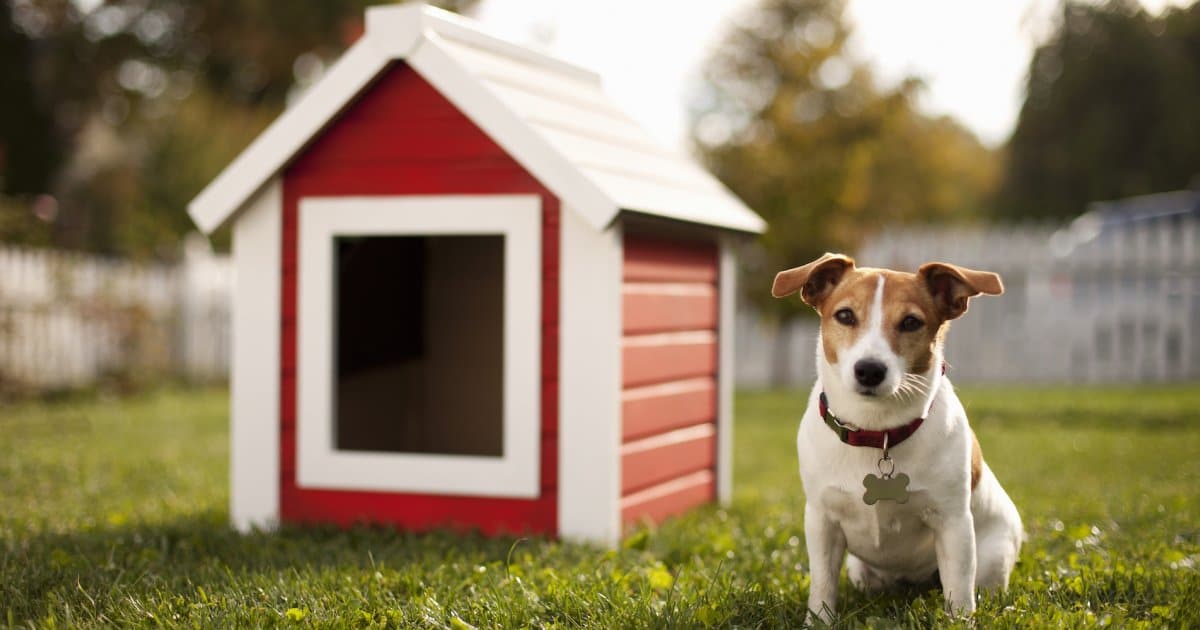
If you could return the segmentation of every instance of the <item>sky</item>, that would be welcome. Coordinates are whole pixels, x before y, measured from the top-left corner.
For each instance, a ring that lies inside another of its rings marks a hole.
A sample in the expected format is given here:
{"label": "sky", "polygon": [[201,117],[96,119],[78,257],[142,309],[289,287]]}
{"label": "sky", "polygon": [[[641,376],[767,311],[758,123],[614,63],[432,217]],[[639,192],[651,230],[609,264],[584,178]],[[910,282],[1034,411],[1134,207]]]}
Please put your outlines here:
{"label": "sky", "polygon": [[[872,65],[882,86],[893,85],[908,75],[920,76],[928,85],[918,104],[929,114],[949,114],[968,127],[988,146],[1001,146],[1012,131],[1023,97],[1025,74],[1034,48],[1051,30],[1059,0],[849,0],[846,13],[856,32],[850,44],[853,56]],[[659,140],[681,149],[687,146],[687,103],[700,79],[700,66],[732,17],[755,0],[483,0],[472,14],[491,30],[517,42],[539,46],[554,55],[599,72],[612,98]],[[1190,0],[1140,0],[1147,9],[1156,13],[1168,6],[1188,4]]]}

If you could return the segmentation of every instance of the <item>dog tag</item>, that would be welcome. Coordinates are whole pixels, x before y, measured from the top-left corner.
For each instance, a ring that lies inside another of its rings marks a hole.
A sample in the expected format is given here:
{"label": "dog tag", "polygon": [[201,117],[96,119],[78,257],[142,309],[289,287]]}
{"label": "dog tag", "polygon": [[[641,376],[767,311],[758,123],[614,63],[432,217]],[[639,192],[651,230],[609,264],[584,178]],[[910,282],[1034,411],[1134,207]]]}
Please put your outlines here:
{"label": "dog tag", "polygon": [[866,475],[862,481],[866,491],[862,497],[865,504],[872,505],[881,500],[891,500],[901,504],[906,503],[910,497],[907,488],[910,478],[902,472],[894,476],[888,474],[881,477],[871,474]]}

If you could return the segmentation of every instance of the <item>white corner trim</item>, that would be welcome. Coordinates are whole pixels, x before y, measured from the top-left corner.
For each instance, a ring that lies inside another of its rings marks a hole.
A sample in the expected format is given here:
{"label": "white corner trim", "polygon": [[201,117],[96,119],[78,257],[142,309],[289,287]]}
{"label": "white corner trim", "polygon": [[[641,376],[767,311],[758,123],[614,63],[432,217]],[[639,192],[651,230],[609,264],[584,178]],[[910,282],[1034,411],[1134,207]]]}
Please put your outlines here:
{"label": "white corner trim", "polygon": [[230,456],[230,513],[233,526],[241,532],[276,526],[279,517],[280,457],[279,433],[281,284],[282,196],[280,180],[275,178],[248,204],[248,208],[233,230],[233,253],[235,284],[233,293]]}
{"label": "white corner trim", "polygon": [[310,87],[297,103],[286,110],[207,186],[189,205],[188,210],[193,221],[204,233],[210,233],[223,225],[243,207],[246,201],[294,155],[375,77],[387,64],[388,58],[379,52],[373,43],[364,37],[350,48],[314,86]]}
{"label": "white corner trim", "polygon": [[477,78],[473,76],[444,48],[439,37],[432,33],[424,38],[407,60],[411,67],[479,127],[512,157],[552,191],[557,197],[583,215],[594,230],[602,230],[612,222],[619,210],[615,201],[505,104]]}
{"label": "white corner trim", "polygon": [[[314,197],[299,200],[298,338],[297,483],[302,487],[534,498],[540,494],[541,201],[537,195],[484,195],[474,196]],[[503,456],[495,457],[344,451],[334,449],[333,419],[333,243],[337,235],[476,235],[482,234],[504,235]]]}
{"label": "white corner trim", "polygon": [[620,537],[621,358],[621,299],[622,249],[620,224],[598,232],[582,217],[564,206],[561,215],[559,356],[559,439],[558,530],[563,538],[614,546]]}
{"label": "white corner trim", "polygon": [[717,448],[717,500],[724,505],[728,505],[732,498],[733,490],[732,480],[733,466],[734,420],[733,402],[735,381],[735,343],[738,266],[734,238],[727,235],[719,240],[719,287],[718,353]]}

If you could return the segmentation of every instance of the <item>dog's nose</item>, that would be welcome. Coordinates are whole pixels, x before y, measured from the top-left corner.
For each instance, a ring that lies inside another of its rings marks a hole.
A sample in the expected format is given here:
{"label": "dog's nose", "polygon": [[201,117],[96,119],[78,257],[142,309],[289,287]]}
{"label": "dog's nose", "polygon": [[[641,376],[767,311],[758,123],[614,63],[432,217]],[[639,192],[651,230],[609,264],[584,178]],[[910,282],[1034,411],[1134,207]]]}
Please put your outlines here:
{"label": "dog's nose", "polygon": [[867,387],[873,387],[879,385],[885,378],[887,371],[887,366],[882,362],[876,359],[863,359],[856,362],[854,366],[855,377],[858,383]]}

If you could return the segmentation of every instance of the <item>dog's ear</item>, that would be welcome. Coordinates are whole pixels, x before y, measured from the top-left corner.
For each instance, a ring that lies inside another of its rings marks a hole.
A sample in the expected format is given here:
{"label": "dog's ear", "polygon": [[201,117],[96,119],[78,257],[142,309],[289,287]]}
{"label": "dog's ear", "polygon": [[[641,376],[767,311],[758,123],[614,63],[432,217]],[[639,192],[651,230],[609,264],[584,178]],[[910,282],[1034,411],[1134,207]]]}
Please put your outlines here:
{"label": "dog's ear", "polygon": [[772,296],[779,298],[787,296],[799,290],[803,301],[816,309],[848,271],[854,268],[855,264],[853,259],[841,254],[827,253],[821,257],[805,265],[779,272],[776,276],[772,288]]}
{"label": "dog's ear", "polygon": [[967,311],[969,298],[980,294],[999,295],[1003,293],[1004,289],[1000,276],[992,272],[974,270],[946,263],[932,262],[922,265],[918,271],[918,275],[946,320],[958,318]]}

